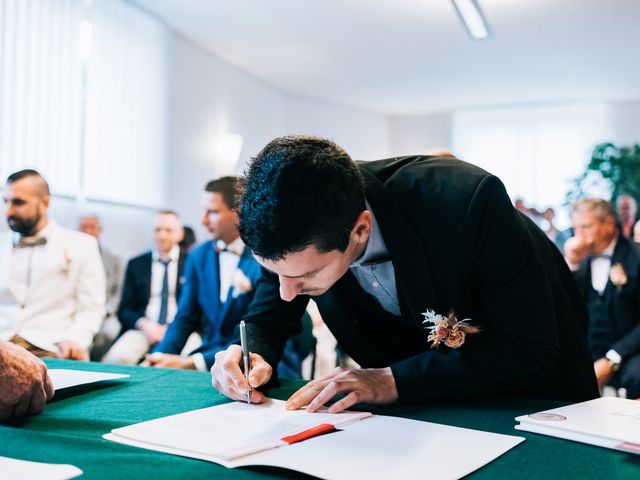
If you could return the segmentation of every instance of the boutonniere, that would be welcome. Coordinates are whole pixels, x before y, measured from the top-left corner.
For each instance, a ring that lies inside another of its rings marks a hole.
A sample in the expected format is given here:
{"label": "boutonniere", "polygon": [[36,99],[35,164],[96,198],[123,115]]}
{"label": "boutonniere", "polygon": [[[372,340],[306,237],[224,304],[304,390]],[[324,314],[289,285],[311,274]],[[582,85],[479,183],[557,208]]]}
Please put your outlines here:
{"label": "boutonniere", "polygon": [[613,285],[615,285],[619,292],[627,283],[628,279],[625,271],[621,263],[617,262],[611,266],[609,274],[609,278]]}
{"label": "boutonniere", "polygon": [[232,280],[233,294],[233,298],[235,298],[242,294],[252,291],[253,286],[250,280],[244,273],[241,269],[236,269],[233,275]]}
{"label": "boutonniere", "polygon": [[68,276],[70,268],[72,261],[71,257],[65,252],[64,266],[62,267],[61,272],[62,273],[66,276]]}
{"label": "boutonniere", "polygon": [[480,333],[480,328],[468,324],[470,318],[459,321],[456,316],[453,310],[446,317],[440,314],[436,314],[434,310],[428,310],[422,314],[425,318],[422,324],[434,324],[426,327],[430,332],[427,340],[432,343],[431,348],[437,348],[440,343],[444,343],[448,348],[459,348],[464,344],[466,335]]}

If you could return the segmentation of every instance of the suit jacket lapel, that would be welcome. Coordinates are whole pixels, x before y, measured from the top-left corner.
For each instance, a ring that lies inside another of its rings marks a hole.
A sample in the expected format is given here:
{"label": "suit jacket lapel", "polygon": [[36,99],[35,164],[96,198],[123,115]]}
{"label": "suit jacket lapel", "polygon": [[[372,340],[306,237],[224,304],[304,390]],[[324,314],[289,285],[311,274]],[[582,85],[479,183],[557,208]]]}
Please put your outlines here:
{"label": "suit jacket lapel", "polygon": [[[627,263],[628,254],[630,249],[630,246],[627,240],[622,237],[620,237],[617,242],[611,260],[611,267],[618,263],[622,265],[622,266],[626,273],[633,270],[634,266]],[[609,302],[613,301],[614,293],[617,286],[613,284],[609,276],[605,290],[605,297],[608,303]]]}
{"label": "suit jacket lapel", "polygon": [[395,270],[397,292],[403,319],[414,323],[422,328],[423,317],[421,313],[428,309],[434,309],[437,313],[447,314],[437,302],[430,271],[425,252],[428,247],[425,240],[418,237],[407,221],[401,209],[395,200],[385,189],[382,183],[365,168],[360,168],[365,180],[365,195],[373,210]]}
{"label": "suit jacket lapel", "polygon": [[215,249],[213,242],[211,242],[211,246],[207,250],[205,254],[203,272],[204,281],[203,284],[210,287],[207,297],[209,301],[207,309],[208,317],[211,319],[215,319],[221,307],[220,302],[220,285],[219,262],[219,257]]}
{"label": "suit jacket lapel", "polygon": [[176,285],[176,289],[175,293],[176,301],[179,301],[181,291],[184,278],[184,267],[185,259],[186,255],[182,249],[181,249],[179,254],[177,274]]}
{"label": "suit jacket lapel", "polygon": [[[222,325],[226,322],[229,310],[230,310],[233,304],[237,299],[237,294],[235,294],[233,284],[228,293],[227,298],[225,302],[222,306],[222,309],[220,313],[220,325]],[[248,247],[245,247],[239,261],[237,268],[244,273],[246,264],[251,259],[251,253]],[[235,317],[232,321],[236,321]]]}

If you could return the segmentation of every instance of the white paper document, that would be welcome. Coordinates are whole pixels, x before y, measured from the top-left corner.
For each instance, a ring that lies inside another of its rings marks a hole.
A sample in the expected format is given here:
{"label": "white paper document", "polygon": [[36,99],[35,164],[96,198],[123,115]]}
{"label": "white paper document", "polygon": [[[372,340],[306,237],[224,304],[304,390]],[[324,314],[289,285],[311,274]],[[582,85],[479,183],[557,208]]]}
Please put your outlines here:
{"label": "white paper document", "polygon": [[130,377],[126,374],[117,374],[98,372],[77,370],[61,369],[49,369],[48,372],[52,380],[55,391],[75,386],[109,380],[120,379]]}
{"label": "white paper document", "polygon": [[640,454],[640,401],[611,397],[603,397],[597,399],[563,407],[521,416],[516,418],[519,424],[514,427],[519,430],[528,431],[633,453]]}
{"label": "white paper document", "polygon": [[[269,399],[265,405],[250,405],[240,402],[235,402],[158,419],[114,430],[103,438],[129,445],[214,462],[230,468],[254,465],[260,465],[286,468],[329,480],[364,478],[371,480],[394,478],[456,479],[466,475],[495,459],[524,440],[524,438],[477,431],[394,417],[373,415],[366,412],[347,412],[335,415],[326,412],[286,411],[283,401]],[[333,425],[337,431],[317,436],[304,434],[319,425]],[[465,455],[455,455],[456,461],[441,461],[455,452],[464,451]],[[288,443],[292,434],[298,442]]]}
{"label": "white paper document", "polygon": [[67,480],[82,475],[83,471],[73,465],[63,464],[55,464],[35,462],[14,459],[0,456],[0,478],[15,480]]}

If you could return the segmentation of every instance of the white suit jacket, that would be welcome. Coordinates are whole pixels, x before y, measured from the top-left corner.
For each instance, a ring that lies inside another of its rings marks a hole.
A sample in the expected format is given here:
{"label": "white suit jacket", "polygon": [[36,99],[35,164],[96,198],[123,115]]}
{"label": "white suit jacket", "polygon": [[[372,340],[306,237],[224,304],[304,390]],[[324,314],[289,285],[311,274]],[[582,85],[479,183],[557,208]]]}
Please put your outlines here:
{"label": "white suit jacket", "polygon": [[58,349],[55,344],[63,340],[70,340],[88,349],[100,327],[105,315],[105,275],[97,241],[93,237],[61,226],[50,220],[42,263],[36,267],[25,298],[19,299],[9,283],[9,276],[13,246],[13,232],[0,232],[0,338],[6,340],[16,334],[40,348],[54,352]]}

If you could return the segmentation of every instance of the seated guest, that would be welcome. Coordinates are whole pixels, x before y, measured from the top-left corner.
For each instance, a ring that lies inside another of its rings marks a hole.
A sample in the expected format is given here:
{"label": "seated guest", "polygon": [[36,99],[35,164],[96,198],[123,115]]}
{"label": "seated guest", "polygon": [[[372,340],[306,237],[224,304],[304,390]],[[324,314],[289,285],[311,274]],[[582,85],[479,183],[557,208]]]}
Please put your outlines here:
{"label": "seated guest", "polygon": [[9,176],[4,188],[3,195],[9,227],[15,234],[0,234],[0,304],[0,338],[18,344],[38,356],[83,360],[88,360],[88,350],[104,318],[105,290],[105,276],[96,240],[88,235],[60,226],[48,217],[50,196],[48,184],[40,174],[33,170],[22,170]]}
{"label": "seated guest", "polygon": [[251,386],[251,402],[265,401],[260,388],[271,383],[285,340],[300,330],[300,317],[311,296],[342,349],[363,368],[338,369],[305,385],[288,400],[286,408],[315,411],[339,394],[341,398],[328,409],[335,413],[360,402],[382,405],[396,402],[419,403],[496,395],[580,401],[597,397],[598,391],[585,340],[587,316],[574,280],[562,258],[544,233],[514,209],[500,180],[483,170],[453,158],[414,156],[355,163],[343,149],[325,138],[292,135],[272,140],[254,159],[249,168],[238,209],[240,235],[265,270],[245,318],[251,346],[251,369],[247,380],[242,374],[242,355],[237,344],[217,354],[212,370],[212,385],[227,397],[242,400]]}
{"label": "seated guest", "polygon": [[[211,239],[194,249],[190,255],[185,268],[185,282],[177,313],[164,338],[142,364],[157,367],[207,370],[211,368],[216,353],[226,348],[236,340],[236,328],[253,298],[255,286],[260,277],[260,267],[242,241],[237,230],[236,194],[239,184],[238,177],[224,177],[209,182],[205,187],[203,224],[211,234]],[[290,378],[300,376],[299,360],[290,348],[285,361],[280,363],[279,374]],[[179,355],[191,334],[197,331],[203,331],[203,345],[186,357]]]}
{"label": "seated guest", "polygon": [[93,343],[90,354],[92,360],[99,361],[115,340],[120,330],[120,325],[117,318],[117,309],[120,299],[120,295],[122,280],[122,259],[113,253],[103,245],[100,239],[103,230],[99,217],[93,213],[80,218],[78,230],[94,237],[98,242],[99,247],[106,278],[106,305],[105,319],[99,332],[96,336]]}
{"label": "seated guest", "polygon": [[580,290],[587,302],[589,314],[588,344],[590,349],[599,386],[602,387],[611,381],[627,389],[627,393],[630,398],[640,397],[640,247],[618,233],[611,203],[598,199],[583,199],[572,206],[572,220],[575,236],[565,242],[565,256],[570,267],[574,271]]}
{"label": "seated guest", "polygon": [[154,238],[155,248],[130,260],[127,265],[121,299],[118,311],[118,317],[121,323],[123,333],[103,358],[103,362],[135,365],[142,359],[149,349],[163,339],[168,325],[174,318],[183,281],[183,269],[185,254],[181,252],[178,244],[182,237],[182,224],[177,214],[172,211],[160,211],[156,218],[154,229]]}
{"label": "seated guest", "polygon": [[616,205],[616,212],[620,224],[621,235],[627,239],[633,239],[634,235],[634,226],[636,222],[637,208],[637,204],[635,198],[630,195],[622,195],[617,198]]}
{"label": "seated guest", "polygon": [[54,390],[52,382],[48,374],[46,364],[24,349],[11,343],[0,340],[0,421],[27,414],[37,414],[43,410],[47,401],[53,398]]}

